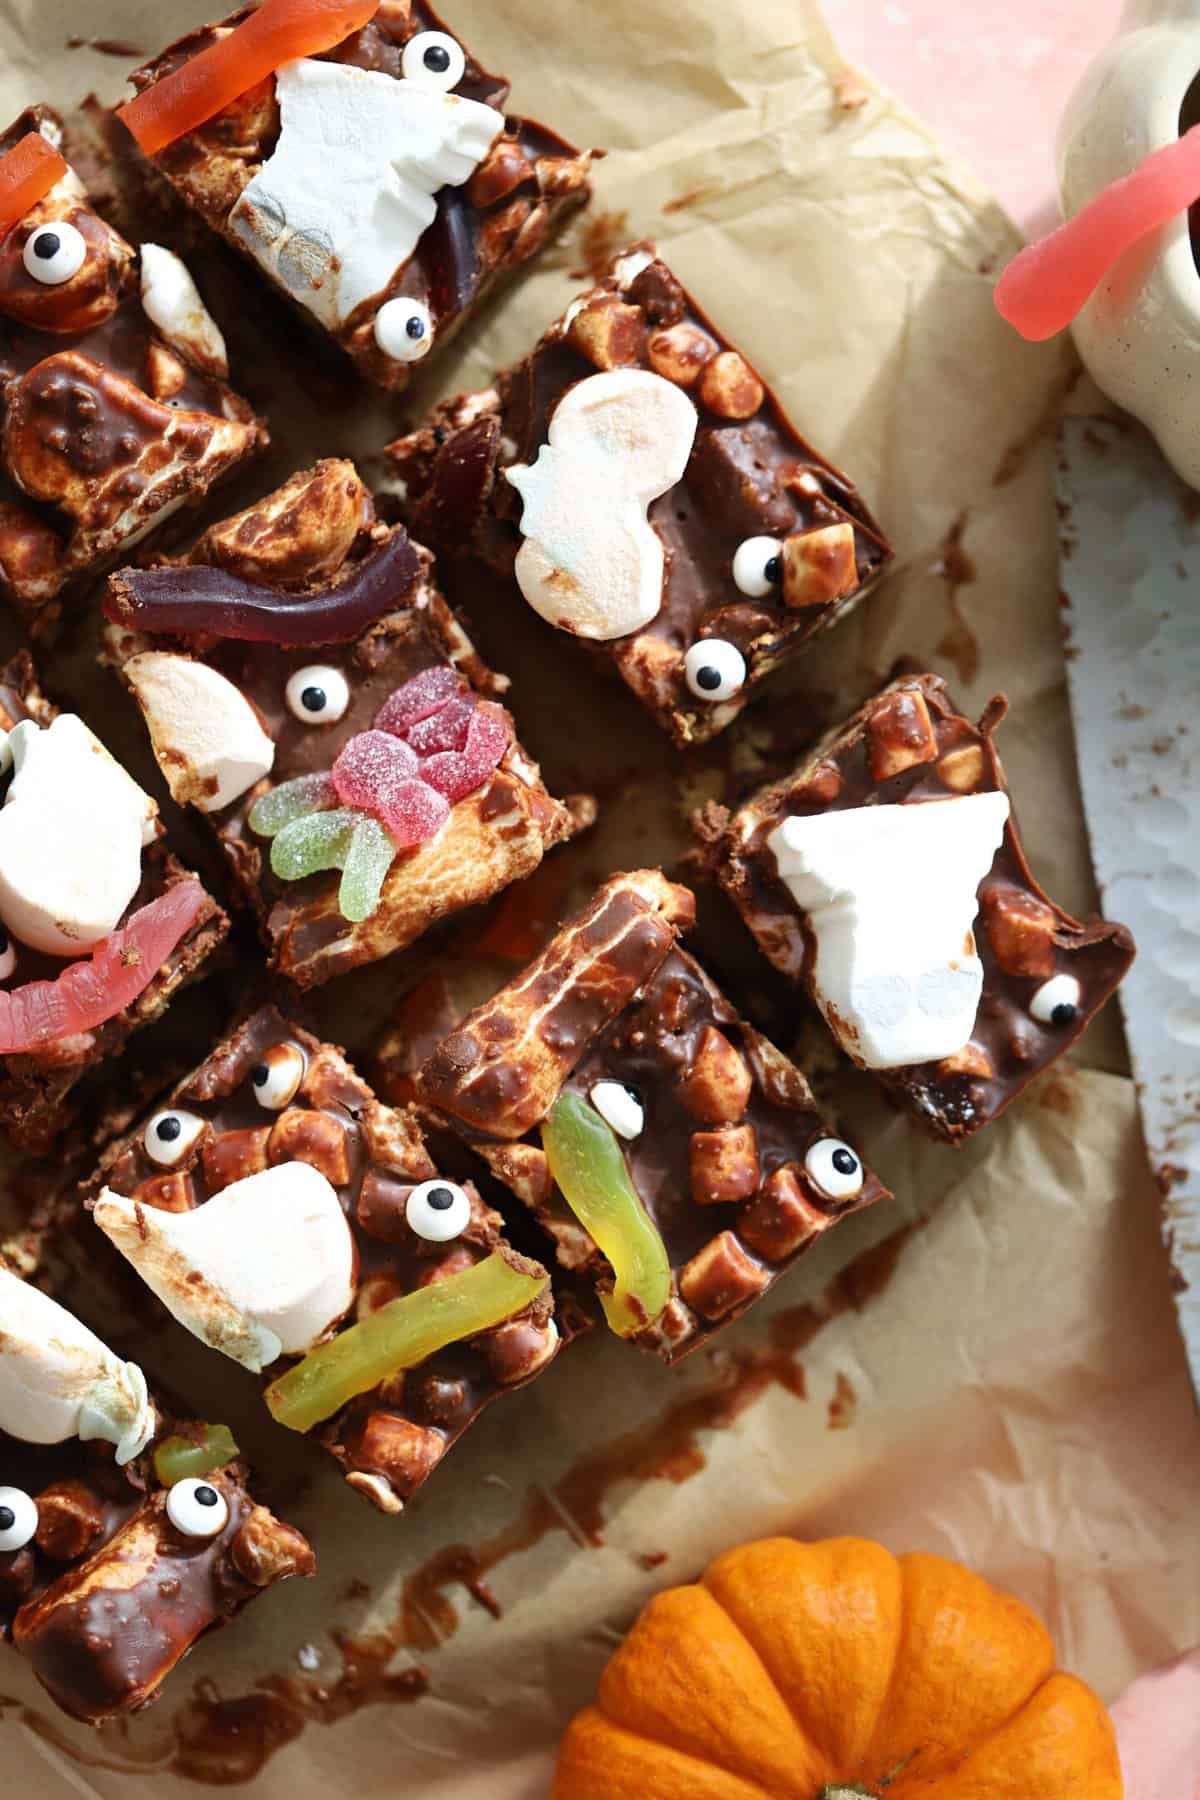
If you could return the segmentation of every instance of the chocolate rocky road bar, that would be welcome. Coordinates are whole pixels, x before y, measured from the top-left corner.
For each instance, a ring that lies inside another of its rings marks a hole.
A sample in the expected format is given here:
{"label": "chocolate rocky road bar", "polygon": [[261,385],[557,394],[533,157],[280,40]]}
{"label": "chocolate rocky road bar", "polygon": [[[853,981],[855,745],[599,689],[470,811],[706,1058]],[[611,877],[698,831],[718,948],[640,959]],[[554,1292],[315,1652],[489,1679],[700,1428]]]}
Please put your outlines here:
{"label": "chocolate rocky road bar", "polygon": [[142,708],[157,759],[174,798],[205,813],[224,848],[237,886],[256,912],[274,967],[304,988],[402,949],[440,919],[489,898],[537,868],[546,852],[593,818],[590,798],[563,804],[552,797],[517,739],[513,719],[494,699],[508,684],[484,665],[433,581],[430,553],[376,519],[370,496],[350,463],[333,459],[300,474],[237,517],[210,528],[186,559],[155,569],[126,569],[109,583],[107,653]]}
{"label": "chocolate rocky road bar", "polygon": [[199,1637],[229,1620],[263,1590],[288,1577],[314,1573],[314,1556],[305,1538],[252,1499],[247,1472],[225,1427],[170,1425],[149,1394],[140,1368],[117,1357],[74,1316],[0,1263],[0,1635],[10,1640],[61,1709],[92,1725],[146,1706]]}
{"label": "chocolate rocky road bar", "polygon": [[[392,390],[406,386],[418,361],[446,344],[496,290],[541,251],[562,219],[587,201],[589,159],[544,126],[505,112],[509,81],[486,72],[424,0],[384,0],[368,23],[328,53],[293,60],[151,159],[209,226],[257,263],[273,283],[350,355],[366,378]],[[217,26],[204,27],[177,41],[130,77],[140,96],[248,17],[247,6]]]}
{"label": "chocolate rocky road bar", "polygon": [[884,571],[892,552],[854,486],[800,437],[761,377],[719,331],[648,244],[619,257],[602,283],[574,302],[523,361],[497,376],[494,388],[448,400],[423,427],[389,447],[393,465],[406,486],[409,527],[443,559],[467,554],[510,579],[512,598],[608,660],[663,728],[682,746],[704,743],[732,722],[763,678],[855,607]]}
{"label": "chocolate rocky road bar", "polygon": [[156,804],[111,757],[79,717],[59,712],[41,692],[31,658],[23,652],[0,670],[0,1066],[0,1124],[20,1147],[45,1155],[70,1121],[86,1080],[113,1064],[133,1032],[162,1016],[180,989],[202,973],[226,936],[229,921],[214,899],[163,844]]}
{"label": "chocolate rocky road bar", "polygon": [[502,1392],[527,1382],[551,1361],[560,1345],[548,1275],[505,1244],[501,1221],[474,1189],[439,1176],[412,1112],[384,1107],[333,1046],[320,1043],[269,1006],[246,1020],[155,1112],[107,1152],[89,1195],[97,1222],[176,1318],[202,1341],[271,1378],[266,1400],[277,1420],[298,1430],[312,1429],[342,1467],[348,1483],[385,1512],[398,1513],[481,1410]]}
{"label": "chocolate rocky road bar", "polygon": [[[60,615],[67,586],[101,570],[181,508],[199,503],[214,484],[266,444],[265,426],[230,388],[224,343],[180,259],[161,246],[142,245],[140,254],[96,214],[78,177],[71,170],[0,239],[0,394],[4,420],[0,443],[0,588],[38,636],[50,630]],[[62,144],[62,124],[45,107],[27,109],[0,138],[0,160],[29,132],[39,132],[56,148]]]}
{"label": "chocolate rocky road bar", "polygon": [[836,1220],[888,1195],[851,1147],[831,1134],[800,1071],[737,1014],[678,940],[694,919],[693,895],[654,870],[614,876],[526,970],[440,1044],[417,1078],[421,1101],[467,1141],[554,1237],[561,1263],[593,1280],[612,1329],[673,1362],[748,1308]]}
{"label": "chocolate rocky road bar", "polygon": [[1033,878],[1009,804],[1007,782],[993,739],[1007,702],[994,699],[977,727],[958,712],[940,678],[924,673],[897,679],[818,745],[792,775],[761,790],[731,817],[713,806],[698,820],[711,866],[771,963],[812,995],[845,1052],[877,1074],[894,1100],[937,1137],[956,1145],[989,1123],[1078,1038],[1128,970],[1136,949],[1127,928],[1095,918],[1081,924],[1050,901]]}

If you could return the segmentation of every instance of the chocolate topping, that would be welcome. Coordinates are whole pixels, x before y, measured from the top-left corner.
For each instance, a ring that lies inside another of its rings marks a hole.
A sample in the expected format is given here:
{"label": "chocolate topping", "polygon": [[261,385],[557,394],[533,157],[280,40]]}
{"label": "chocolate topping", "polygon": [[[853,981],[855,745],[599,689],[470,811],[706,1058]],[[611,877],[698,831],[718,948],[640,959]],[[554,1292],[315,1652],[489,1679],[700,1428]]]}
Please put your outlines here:
{"label": "chocolate topping", "polygon": [[[940,1063],[880,1072],[881,1082],[933,1135],[957,1144],[995,1118],[1051,1063],[1075,1041],[1121,980],[1134,957],[1134,941],[1125,927],[1096,919],[1079,923],[1046,897],[1029,868],[1014,814],[989,873],[981,885],[975,937],[984,972],[983,992],[972,1040],[957,1056]],[[819,744],[792,775],[755,795],[718,834],[711,853],[716,871],[770,962],[798,982],[808,982],[809,949],[801,916],[777,872],[767,840],[784,818],[864,806],[938,800],[971,792],[1009,791],[993,737],[1007,704],[995,699],[977,728],[956,710],[940,677],[920,675],[897,680]],[[1029,1010],[1042,982],[1056,973],[1073,976],[1080,985],[1080,1001],[1072,1016],[1040,1023]],[[905,871],[896,878],[920,880],[920,871]]]}
{"label": "chocolate topping", "polygon": [[[469,1186],[470,1221],[459,1238],[440,1244],[421,1238],[408,1223],[404,1211],[411,1188],[437,1176],[413,1114],[385,1108],[335,1049],[300,1029],[271,1006],[248,1018],[164,1103],[202,1116],[209,1128],[176,1175],[172,1206],[188,1210],[252,1169],[297,1159],[313,1163],[335,1187],[354,1238],[358,1261],[356,1310],[359,1316],[456,1268],[472,1266],[503,1244],[501,1220]],[[490,1345],[495,1333],[486,1333],[468,1345],[453,1345],[395,1382],[357,1399],[321,1429],[321,1438],[352,1480],[387,1510],[399,1510],[469,1423],[501,1390],[535,1372],[532,1364],[521,1371],[493,1370]],[[141,1125],[109,1151],[95,1182],[154,1206],[158,1171],[144,1149]],[[296,1048],[306,1065],[299,1090],[286,1107],[268,1116],[255,1097],[253,1074],[282,1045]],[[549,1361],[548,1331],[552,1302],[547,1292],[522,1318]],[[249,1149],[260,1135],[264,1119],[270,1120],[269,1140]]]}

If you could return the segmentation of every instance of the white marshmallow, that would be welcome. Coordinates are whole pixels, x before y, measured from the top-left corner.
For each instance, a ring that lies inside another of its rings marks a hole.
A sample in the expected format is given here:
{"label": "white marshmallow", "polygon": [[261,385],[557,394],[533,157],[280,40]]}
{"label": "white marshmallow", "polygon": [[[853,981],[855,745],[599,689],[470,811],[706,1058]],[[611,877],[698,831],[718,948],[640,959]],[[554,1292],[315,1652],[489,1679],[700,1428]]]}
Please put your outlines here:
{"label": "white marshmallow", "polygon": [[1010,805],[1004,793],[985,793],[925,803],[868,806],[785,820],[767,839],[782,878],[816,939],[813,991],[832,1031],[848,1054],[864,1068],[906,1067],[952,1055],[970,1041],[984,980],[972,933],[980,888],[1002,839]]}
{"label": "white marshmallow", "polygon": [[698,427],[695,406],[682,390],[660,376],[638,369],[619,369],[591,376],[570,389],[551,416],[547,441],[532,465],[516,464],[504,472],[523,497],[522,546],[514,566],[522,593],[533,609],[551,623],[585,638],[606,641],[639,630],[655,618],[662,604],[665,557],[663,543],[647,519],[648,505],[683,478]]}
{"label": "white marshmallow", "polygon": [[116,1459],[121,1465],[140,1455],[156,1429],[156,1416],[148,1397],[145,1377],[135,1364],[122,1362],[89,1330],[62,1306],[0,1266],[0,1430],[19,1440],[40,1445],[101,1438],[116,1446]]}
{"label": "white marshmallow", "polygon": [[165,652],[145,652],[130,659],[122,669],[142,709],[157,761],[175,801],[193,805],[203,812],[219,811],[246,792],[272,768],[276,749],[250,702],[230,680],[207,665],[187,657]]}
{"label": "white marshmallow", "polygon": [[384,294],[435,217],[437,191],[466,182],[505,126],[502,114],[490,106],[413,81],[340,63],[301,58],[280,68],[275,78],[283,128],[275,150],[244,190],[230,216],[229,225],[259,263],[329,329],[339,329],[362,303]]}
{"label": "white marshmallow", "polygon": [[77,716],[62,713],[44,730],[33,720],[22,721],[8,734],[15,772],[0,814],[0,920],[17,940],[54,956],[74,956],[90,949],[116,928],[141,884],[141,849],[157,835],[156,806]]}
{"label": "white marshmallow", "polygon": [[148,318],[167,342],[195,367],[223,379],[230,373],[225,338],[208,310],[187,267],[175,253],[159,245],[144,242],[140,252],[142,306]]}
{"label": "white marshmallow", "polygon": [[289,1161],[235,1182],[196,1209],[178,1214],[145,1206],[105,1189],[96,1204],[93,1218],[174,1317],[200,1340],[257,1373],[284,1354],[303,1354],[348,1312],[354,1300],[355,1248],[337,1193],[325,1177],[309,1164]]}

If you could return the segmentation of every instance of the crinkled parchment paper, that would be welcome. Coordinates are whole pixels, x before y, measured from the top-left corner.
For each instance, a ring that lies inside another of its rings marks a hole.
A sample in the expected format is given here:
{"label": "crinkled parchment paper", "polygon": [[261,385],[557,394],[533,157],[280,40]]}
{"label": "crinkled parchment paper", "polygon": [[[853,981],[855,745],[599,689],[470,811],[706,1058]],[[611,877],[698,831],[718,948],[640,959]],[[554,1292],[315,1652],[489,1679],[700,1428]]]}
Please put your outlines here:
{"label": "crinkled parchment paper", "polygon": [[[962,1154],[927,1145],[852,1078],[834,1096],[899,1199],[843,1227],[711,1353],[670,1374],[599,1334],[569,1350],[534,1387],[497,1405],[454,1452],[404,1520],[378,1518],[302,1445],[265,1426],[251,1380],[167,1330],[127,1330],[122,1341],[211,1415],[226,1416],[320,1550],[319,1579],[269,1594],[236,1629],[205,1641],[152,1712],[97,1736],[62,1723],[14,1655],[0,1657],[0,1742],[5,1794],[184,1794],[195,1780],[256,1779],[259,1794],[521,1800],[545,1793],[556,1736],[642,1600],[734,1541],[760,1532],[862,1532],[963,1557],[1043,1610],[1067,1660],[1111,1697],[1134,1675],[1200,1638],[1196,1535],[1200,1439],[1169,1296],[1156,1210],[1114,1012],[1028,1101]],[[590,239],[577,232],[466,347],[444,385],[477,378],[530,342],[600,244],[653,233],[717,318],[775,380],[803,430],[856,476],[900,547],[892,582],[720,746],[686,771],[627,702],[520,621],[477,610],[482,643],[512,672],[525,734],[559,788],[597,781],[608,809],[599,831],[567,863],[577,888],[611,867],[680,852],[687,806],[771,765],[763,759],[860,697],[905,652],[948,674],[970,709],[1003,687],[1014,704],[1002,741],[1036,867],[1057,898],[1084,911],[1093,900],[1074,771],[1060,643],[1049,427],[1073,372],[1065,350],[1021,346],[993,315],[988,278],[1015,245],[1000,210],[900,107],[845,73],[810,0],[608,0],[589,9],[534,0],[445,0],[454,22],[483,57],[513,74],[516,105],[612,151],[601,167]],[[0,85],[11,113],[27,99],[119,93],[122,61],[64,45],[70,32],[151,48],[206,15],[202,0],[6,0]],[[304,353],[254,354],[271,317],[213,256],[197,272],[242,355],[240,374],[278,423],[275,470],[336,450],[374,451],[397,424]],[[88,679],[85,653],[50,665],[51,679],[121,748],[137,741],[114,690]],[[748,993],[762,977],[731,920],[712,911],[705,954]]]}

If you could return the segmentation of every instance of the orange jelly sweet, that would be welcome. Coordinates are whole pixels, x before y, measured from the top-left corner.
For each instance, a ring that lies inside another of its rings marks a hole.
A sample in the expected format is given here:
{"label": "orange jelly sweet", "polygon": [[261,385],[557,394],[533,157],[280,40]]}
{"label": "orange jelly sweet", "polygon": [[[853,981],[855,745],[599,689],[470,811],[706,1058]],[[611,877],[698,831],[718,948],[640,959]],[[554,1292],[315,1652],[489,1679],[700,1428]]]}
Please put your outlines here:
{"label": "orange jelly sweet", "polygon": [[154,154],[201,125],[283,65],[333,48],[373,18],[380,0],[264,0],[261,6],[237,27],[116,110],[146,155]]}
{"label": "orange jelly sweet", "polygon": [[9,230],[68,173],[68,165],[58,151],[37,131],[25,135],[14,148],[0,159],[0,235]]}

